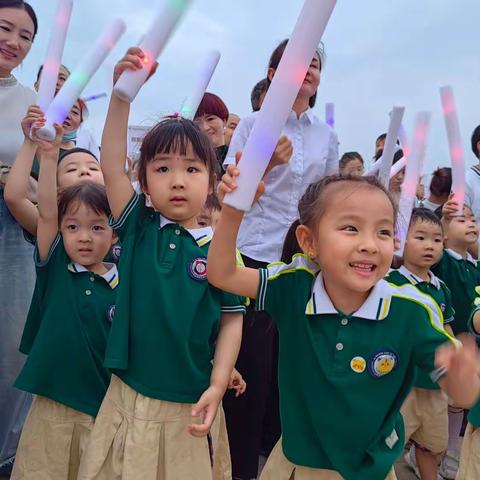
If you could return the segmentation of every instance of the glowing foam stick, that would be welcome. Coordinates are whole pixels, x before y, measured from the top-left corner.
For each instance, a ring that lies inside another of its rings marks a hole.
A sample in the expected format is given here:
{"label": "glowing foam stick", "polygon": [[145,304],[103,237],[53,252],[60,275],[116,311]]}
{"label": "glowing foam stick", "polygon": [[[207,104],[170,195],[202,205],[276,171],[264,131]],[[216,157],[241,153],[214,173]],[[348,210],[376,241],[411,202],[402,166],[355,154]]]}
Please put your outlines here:
{"label": "glowing foam stick", "polygon": [[139,46],[145,55],[143,59],[143,69],[134,71],[130,70],[124,72],[119,79],[113,89],[114,94],[126,101],[133,102],[141,87],[147,79],[153,64],[159,56],[167,43],[175,28],[184,13],[192,0],[163,0],[162,5],[150,28],[143,39]]}
{"label": "glowing foam stick", "polygon": [[455,104],[453,89],[449,86],[445,86],[440,89],[441,98],[447,134],[452,165],[452,190],[454,197],[462,212],[465,198],[465,169],[458,117]]}
{"label": "glowing foam stick", "polygon": [[87,84],[106,58],[126,29],[125,23],[117,18],[99,38],[90,51],[73,71],[52,102],[45,113],[46,121],[45,127],[38,131],[38,136],[46,140],[53,140],[55,137],[54,123],[62,124],[68,115],[72,107],[79,97]]}
{"label": "glowing foam stick", "polygon": [[91,95],[84,98],[83,99],[84,102],[88,102],[96,100],[107,97],[108,96],[107,93],[103,92],[102,93]]}
{"label": "glowing foam stick", "polygon": [[405,109],[403,106],[394,106],[390,116],[390,122],[384,146],[381,163],[379,167],[379,172],[378,177],[382,184],[387,188],[389,183],[390,177],[389,177],[396,149],[398,136]]}
{"label": "glowing foam stick", "polygon": [[335,104],[333,103],[326,103],[325,108],[325,113],[326,123],[332,128],[336,127],[335,126]]}
{"label": "glowing foam stick", "polygon": [[250,210],[258,184],[262,178],[274,151],[283,128],[292,110],[292,106],[302,85],[311,62],[336,3],[336,0],[306,0],[290,40],[287,45],[281,60],[244,148],[241,163],[241,171],[238,181],[238,188],[233,192],[225,197],[224,202],[231,206],[244,211]]}
{"label": "glowing foam stick", "polygon": [[423,163],[426,153],[427,140],[430,123],[430,112],[421,112],[417,114],[415,125],[412,150],[406,168],[405,178],[402,187],[402,191],[399,204],[399,210],[397,230],[397,235],[400,240],[400,246],[399,255],[403,255],[404,248],[412,211],[414,207],[417,186],[420,175],[420,168]]}
{"label": "glowing foam stick", "polygon": [[45,112],[53,99],[56,91],[56,87],[67,33],[73,6],[73,0],[59,0],[54,22],[52,28],[46,56],[43,66],[37,98],[37,103],[43,112]]}
{"label": "glowing foam stick", "polygon": [[407,137],[406,131],[402,123],[398,133],[400,140],[402,149],[404,156],[396,163],[392,167],[390,171],[390,179],[397,175],[402,169],[406,167],[410,153],[410,148]]}
{"label": "glowing foam stick", "polygon": [[180,111],[180,116],[193,120],[198,108],[220,59],[220,52],[217,50],[211,50],[206,56],[201,63],[195,82],[194,86],[189,97],[185,101]]}

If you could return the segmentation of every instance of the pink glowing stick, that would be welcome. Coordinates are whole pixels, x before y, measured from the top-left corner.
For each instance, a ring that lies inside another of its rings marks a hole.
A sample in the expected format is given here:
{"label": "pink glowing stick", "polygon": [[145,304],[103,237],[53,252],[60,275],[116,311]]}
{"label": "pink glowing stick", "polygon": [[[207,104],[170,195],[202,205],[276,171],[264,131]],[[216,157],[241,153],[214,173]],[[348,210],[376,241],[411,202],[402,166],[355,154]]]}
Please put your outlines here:
{"label": "pink glowing stick", "polygon": [[37,99],[37,103],[43,112],[46,112],[48,107],[53,99],[55,94],[58,76],[66,38],[71,16],[73,5],[73,0],[59,0],[53,26],[52,26],[50,38],[41,76]]}
{"label": "pink glowing stick", "polygon": [[335,127],[335,104],[333,103],[326,103],[325,108],[325,116],[327,125],[329,125],[333,130]]}
{"label": "pink glowing stick", "polygon": [[420,175],[420,169],[426,154],[427,141],[430,124],[430,118],[431,116],[429,112],[419,112],[416,117],[411,155],[408,161],[406,168],[405,179],[402,185],[402,191],[399,204],[399,210],[397,230],[397,235],[400,240],[400,248],[398,254],[403,255],[404,248],[412,211],[414,207],[417,186]]}
{"label": "pink glowing stick", "polygon": [[465,168],[458,117],[456,109],[453,90],[451,86],[445,86],[440,89],[440,93],[448,139],[450,154],[452,165],[452,191],[454,194],[454,200],[458,203],[460,211],[463,211],[463,207],[465,198]]}
{"label": "pink glowing stick", "polygon": [[198,108],[217,66],[220,59],[220,52],[217,50],[211,50],[202,61],[194,85],[189,97],[185,101],[180,111],[180,116],[193,120]]}
{"label": "pink glowing stick", "polygon": [[44,127],[38,131],[38,136],[43,139],[52,141],[55,137],[54,123],[63,124],[71,109],[92,77],[109,54],[125,31],[126,27],[125,23],[117,18],[100,37],[89,52],[71,74],[48,108],[45,115],[46,119],[46,123]]}
{"label": "pink glowing stick", "polygon": [[152,67],[152,66],[163,50],[177,25],[192,0],[163,0],[162,6],[154,19],[151,26],[139,46],[144,53],[142,69],[134,71],[128,70],[123,73],[115,85],[113,90],[114,94],[126,101],[133,102],[141,87],[147,79]]}
{"label": "pink glowing stick", "polygon": [[233,193],[226,195],[224,202],[229,205],[240,210],[246,211],[250,210],[258,184],[262,178],[275,149],[283,128],[292,109],[293,104],[303,83],[310,64],[335,6],[337,0],[306,0],[290,40],[287,45],[281,60],[244,148],[241,163],[241,173],[238,180],[238,187]]}
{"label": "pink glowing stick", "polygon": [[404,155],[398,162],[393,165],[390,171],[390,179],[396,176],[402,169],[406,167],[410,153],[410,147],[408,141],[406,132],[402,123],[398,133],[400,140],[402,150]]}

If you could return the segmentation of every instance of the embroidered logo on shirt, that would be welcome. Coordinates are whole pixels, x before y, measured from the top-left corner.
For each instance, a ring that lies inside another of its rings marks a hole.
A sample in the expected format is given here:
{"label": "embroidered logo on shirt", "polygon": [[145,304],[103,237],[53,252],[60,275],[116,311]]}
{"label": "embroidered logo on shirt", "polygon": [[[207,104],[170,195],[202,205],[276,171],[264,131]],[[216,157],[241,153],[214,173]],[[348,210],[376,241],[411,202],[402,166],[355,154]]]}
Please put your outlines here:
{"label": "embroidered logo on shirt", "polygon": [[381,352],[374,354],[369,363],[369,370],[370,374],[376,377],[381,377],[386,375],[390,373],[396,366],[398,362],[398,358],[395,352],[388,351],[381,351]]}
{"label": "embroidered logo on shirt", "polygon": [[115,312],[115,305],[112,305],[108,307],[107,314],[107,318],[110,323],[112,323]]}
{"label": "embroidered logo on shirt", "polygon": [[193,279],[197,281],[207,281],[207,257],[199,257],[194,259],[188,263],[187,269],[189,276]]}
{"label": "embroidered logo on shirt", "polygon": [[358,373],[363,373],[366,369],[366,361],[363,357],[359,356],[355,356],[351,361],[350,364],[351,369],[355,372]]}
{"label": "embroidered logo on shirt", "polygon": [[114,245],[111,250],[112,256],[116,261],[118,261],[120,257],[122,248],[121,245]]}

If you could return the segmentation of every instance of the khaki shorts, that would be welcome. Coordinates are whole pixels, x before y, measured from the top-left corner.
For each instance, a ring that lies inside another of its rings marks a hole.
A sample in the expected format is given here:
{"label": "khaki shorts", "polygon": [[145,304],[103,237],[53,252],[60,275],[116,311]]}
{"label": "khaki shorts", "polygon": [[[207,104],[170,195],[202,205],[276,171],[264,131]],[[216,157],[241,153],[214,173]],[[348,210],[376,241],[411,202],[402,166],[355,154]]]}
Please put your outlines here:
{"label": "khaki shorts", "polygon": [[93,427],[94,418],[81,412],[72,409],[42,396],[35,396],[23,428],[12,473],[11,480],[76,480],[81,458],[86,449],[90,434]]}
{"label": "khaki shorts", "polygon": [[225,415],[222,405],[220,404],[217,414],[210,431],[210,435],[212,443],[213,465],[213,480],[232,480],[232,472],[231,461]]}
{"label": "khaki shorts", "polygon": [[405,438],[407,442],[410,439],[419,445],[434,454],[441,454],[447,449],[448,443],[448,400],[445,394],[440,390],[433,390],[414,388],[405,401],[401,409],[405,427]]}
{"label": "khaki shorts", "polygon": [[462,446],[460,458],[459,469],[457,475],[456,480],[472,480],[480,479],[480,429],[472,427],[472,424],[468,423],[464,436]]}
{"label": "khaki shorts", "polygon": [[87,451],[83,457],[78,477],[79,480],[119,480],[123,479],[154,480],[212,480],[212,469],[208,437],[193,437],[186,428],[192,423],[202,421],[191,416],[192,405],[162,401],[141,395],[124,383],[116,376],[112,375],[111,382],[95,422]]}
{"label": "khaki shorts", "polygon": [[[281,443],[281,438],[274,448],[268,459],[259,480],[343,480],[338,472],[332,470],[318,469],[298,466],[292,463],[284,456]],[[387,476],[385,480],[396,480],[396,477],[393,468]]]}

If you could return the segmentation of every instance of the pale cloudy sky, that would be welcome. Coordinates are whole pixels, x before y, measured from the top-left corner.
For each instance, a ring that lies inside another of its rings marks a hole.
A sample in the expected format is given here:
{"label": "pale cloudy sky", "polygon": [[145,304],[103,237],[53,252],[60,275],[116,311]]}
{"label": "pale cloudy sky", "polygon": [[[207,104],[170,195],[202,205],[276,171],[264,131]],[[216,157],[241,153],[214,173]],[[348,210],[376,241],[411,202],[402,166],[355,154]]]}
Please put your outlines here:
{"label": "pale cloudy sky", "polygon": [[[450,84],[454,87],[467,164],[474,162],[469,143],[472,130],[480,121],[480,85],[479,36],[480,0],[339,0],[323,39],[327,55],[316,108],[317,115],[323,119],[325,102],[334,102],[336,106],[336,128],[340,142],[340,152],[358,150],[367,160],[372,156],[375,137],[388,128],[388,112],[394,104],[406,106],[405,127],[411,132],[416,111],[429,110],[433,114],[426,171],[430,171],[437,165],[450,165],[438,90],[440,86]],[[250,91],[255,82],[264,77],[269,56],[276,44],[290,34],[302,5],[303,0],[196,0],[161,57],[159,71],[142,90],[133,105],[131,123],[150,124],[164,114],[178,110],[191,85],[199,58],[210,48],[218,48],[223,56],[208,90],[220,95],[232,112],[246,116],[250,111]],[[110,90],[113,65],[130,45],[136,45],[155,13],[157,0],[76,0],[69,34],[64,54],[64,63],[72,69],[114,15],[123,18],[128,26],[127,32],[85,91],[86,95]],[[23,83],[31,85],[45,54],[56,0],[30,0],[39,17],[40,31],[31,53],[16,74]],[[88,121],[98,138],[100,137],[108,100],[102,99],[90,104],[91,115]]]}

